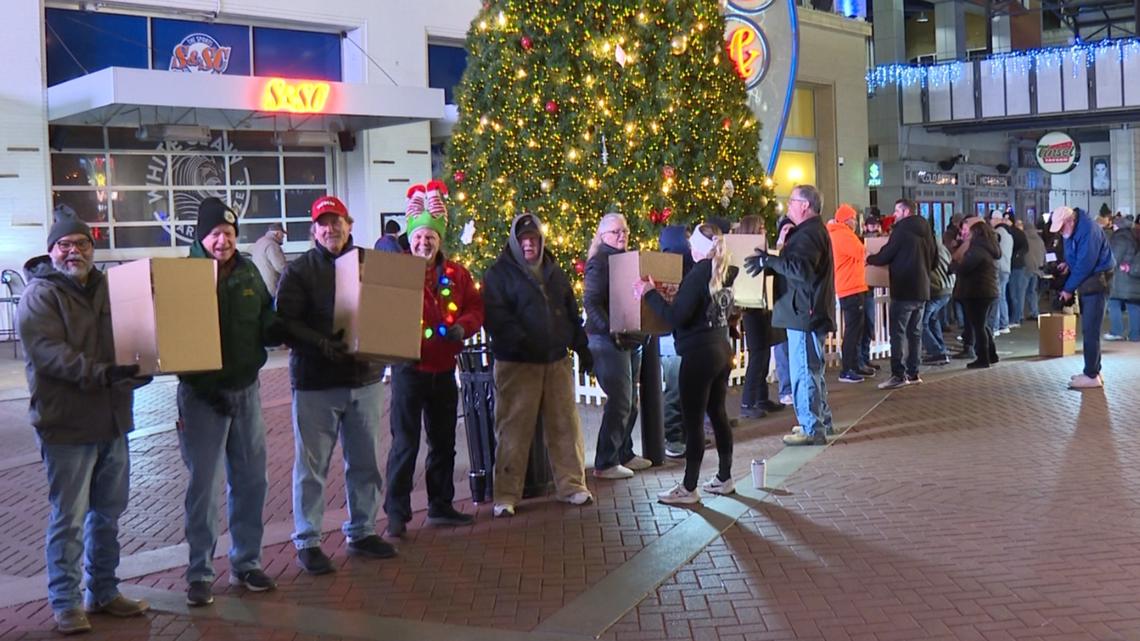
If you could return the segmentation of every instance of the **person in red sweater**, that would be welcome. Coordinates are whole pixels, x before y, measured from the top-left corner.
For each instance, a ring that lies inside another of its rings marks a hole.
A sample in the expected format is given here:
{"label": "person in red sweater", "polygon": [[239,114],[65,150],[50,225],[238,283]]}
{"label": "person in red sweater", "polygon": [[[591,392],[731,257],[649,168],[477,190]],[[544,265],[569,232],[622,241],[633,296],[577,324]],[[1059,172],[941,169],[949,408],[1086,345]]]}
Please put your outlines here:
{"label": "person in red sweater", "polygon": [[384,508],[389,520],[384,534],[390,538],[401,538],[412,515],[410,496],[421,437],[421,424],[426,430],[428,449],[425,476],[429,504],[427,522],[432,525],[455,526],[470,524],[474,518],[453,508],[455,443],[459,392],[456,383],[456,356],[462,348],[464,339],[475,334],[482,325],[484,317],[483,301],[468,270],[445,257],[441,248],[446,229],[447,213],[442,199],[443,185],[432,180],[424,190],[410,190],[406,229],[412,254],[426,259],[422,319],[421,360],[417,363],[399,363],[392,366],[392,402],[390,423],[392,439],[387,468],[387,491]]}
{"label": "person in red sweater", "polygon": [[857,213],[853,207],[843,203],[837,210],[833,220],[826,223],[832,246],[836,295],[839,300],[843,322],[842,347],[842,366],[838,381],[846,383],[862,383],[865,376],[873,375],[875,371],[861,363],[860,348],[866,328],[864,307],[868,290],[865,274],[865,251],[863,242],[855,233],[854,229],[857,224]]}

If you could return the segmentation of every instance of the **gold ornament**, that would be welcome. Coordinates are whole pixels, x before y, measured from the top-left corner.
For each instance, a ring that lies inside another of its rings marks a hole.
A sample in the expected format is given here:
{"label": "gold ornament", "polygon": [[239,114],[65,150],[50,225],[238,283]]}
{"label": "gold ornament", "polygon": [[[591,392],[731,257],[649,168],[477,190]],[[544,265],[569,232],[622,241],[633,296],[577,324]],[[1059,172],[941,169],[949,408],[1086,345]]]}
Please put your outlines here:
{"label": "gold ornament", "polygon": [[677,35],[671,41],[671,47],[673,55],[682,55],[687,51],[688,43],[687,35]]}
{"label": "gold ornament", "polygon": [[549,179],[543,179],[540,183],[540,187],[543,192],[550,192],[553,187],[553,182]]}

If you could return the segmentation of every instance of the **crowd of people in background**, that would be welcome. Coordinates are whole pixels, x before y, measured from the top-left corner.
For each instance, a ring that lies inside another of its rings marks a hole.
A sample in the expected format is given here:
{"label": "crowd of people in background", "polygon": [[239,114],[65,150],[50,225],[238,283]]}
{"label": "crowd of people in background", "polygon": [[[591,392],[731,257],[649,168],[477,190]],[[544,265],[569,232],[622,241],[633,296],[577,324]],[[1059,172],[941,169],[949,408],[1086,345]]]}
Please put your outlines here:
{"label": "crowd of people in background", "polygon": [[[189,478],[185,501],[187,604],[201,607],[213,603],[213,554],[218,538],[217,488],[225,472],[231,584],[259,593],[277,586],[261,567],[262,511],[267,494],[266,441],[257,381],[271,346],[287,344],[293,396],[293,539],[299,567],[312,574],[332,573],[336,566],[320,546],[332,450],[340,441],[345,467],[347,554],[378,559],[393,557],[412,517],[411,495],[421,436],[426,436],[427,524],[458,527],[474,520],[453,505],[457,405],[456,358],[466,340],[485,328],[494,358],[495,418],[494,518],[510,518],[519,508],[531,445],[540,422],[554,475],[557,499],[575,507],[591,503],[582,430],[575,406],[574,354],[581,371],[593,374],[606,394],[592,474],[607,481],[627,480],[653,464],[633,449],[642,355],[648,336],[614,330],[609,318],[612,288],[628,288],[673,329],[660,340],[664,386],[666,455],[686,460],[682,479],[657,497],[665,504],[696,504],[701,493],[734,493],[732,424],[726,406],[734,337],[742,336],[749,356],[739,416],[750,420],[792,406],[797,423],[782,440],[789,446],[825,445],[835,430],[825,373],[824,338],[842,325],[839,383],[859,384],[879,374],[871,355],[876,306],[867,266],[889,269],[890,373],[878,387],[891,390],[921,384],[921,369],[967,358],[967,369],[989,368],[999,361],[995,338],[1041,314],[1041,283],[1049,282],[1059,308],[1080,299],[1085,367],[1069,381],[1072,389],[1100,388],[1100,330],[1106,308],[1111,322],[1104,340],[1140,340],[1140,270],[1133,271],[1140,235],[1130,216],[1100,221],[1079,210],[1059,206],[1046,221],[994,210],[987,218],[954,216],[945,230],[936,230],[903,198],[886,218],[841,204],[825,224],[823,196],[810,184],[792,188],[769,247],[763,218],[748,215],[736,224],[714,216],[690,229],[674,225],[661,230],[659,249],[680,256],[683,276],[674,296],[666,296],[652,278],[613,283],[609,258],[632,249],[628,221],[617,211],[602,215],[586,260],[583,314],[570,279],[546,249],[542,220],[525,211],[514,219],[501,254],[484,275],[481,289],[466,268],[444,255],[447,215],[439,182],[409,189],[405,228],[386,228],[374,247],[424,258],[423,317],[426,325],[417,362],[392,365],[390,443],[385,474],[380,465],[383,363],[355,357],[334,325],[335,259],[355,250],[353,219],[337,197],[321,196],[310,207],[313,247],[287,264],[282,249],[286,229],[271,224],[248,258],[237,251],[238,214],[216,197],[202,201],[190,256],[216,260],[223,368],[216,372],[182,375],[178,386],[179,442]],[[46,255],[28,261],[29,285],[19,304],[18,329],[25,348],[33,424],[41,443],[52,508],[47,537],[49,600],[60,632],[89,631],[88,612],[135,617],[149,607],[117,591],[117,522],[127,504],[132,392],[151,380],[134,365],[115,364],[106,277],[94,265],[94,240],[87,224],[65,217],[51,226]],[[724,236],[730,232],[765,236],[740,270],[731,266]],[[734,283],[751,278],[771,279],[771,299],[735,301]],[[718,454],[717,473],[699,482],[704,450],[712,442]],[[890,234],[882,250],[867,257],[865,238]],[[952,352],[948,327],[961,325],[961,348]],[[82,598],[80,562],[87,550],[87,595]],[[768,383],[770,356],[776,367],[775,402]],[[381,505],[388,518],[382,537],[375,528]]]}

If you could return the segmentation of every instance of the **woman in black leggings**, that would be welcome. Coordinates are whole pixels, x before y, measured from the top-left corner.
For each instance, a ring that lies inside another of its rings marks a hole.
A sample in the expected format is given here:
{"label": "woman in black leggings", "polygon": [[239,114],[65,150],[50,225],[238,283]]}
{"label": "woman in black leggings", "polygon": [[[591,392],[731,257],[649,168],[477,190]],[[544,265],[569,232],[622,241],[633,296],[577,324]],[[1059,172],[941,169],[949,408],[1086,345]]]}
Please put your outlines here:
{"label": "woman in black leggings", "polygon": [[704,452],[703,416],[707,413],[713,427],[719,459],[719,472],[703,484],[705,491],[716,494],[729,494],[736,491],[731,474],[732,438],[725,406],[728,380],[732,365],[727,321],[733,305],[732,289],[726,282],[728,271],[728,256],[721,233],[716,226],[705,224],[693,232],[690,243],[695,265],[683,279],[672,303],[667,302],[651,279],[634,283],[635,295],[642,296],[653,310],[673,326],[677,353],[682,357],[679,379],[683,428],[686,440],[686,468],[683,482],[658,495],[660,502],[670,504],[688,504],[700,502],[697,486]]}
{"label": "woman in black leggings", "polygon": [[996,236],[989,225],[979,218],[971,218],[963,223],[962,232],[963,242],[954,252],[950,270],[958,275],[954,297],[962,303],[967,331],[973,337],[976,359],[966,365],[969,369],[986,368],[998,361],[992,330],[987,322],[988,310],[998,297],[998,283],[995,260],[1002,254]]}

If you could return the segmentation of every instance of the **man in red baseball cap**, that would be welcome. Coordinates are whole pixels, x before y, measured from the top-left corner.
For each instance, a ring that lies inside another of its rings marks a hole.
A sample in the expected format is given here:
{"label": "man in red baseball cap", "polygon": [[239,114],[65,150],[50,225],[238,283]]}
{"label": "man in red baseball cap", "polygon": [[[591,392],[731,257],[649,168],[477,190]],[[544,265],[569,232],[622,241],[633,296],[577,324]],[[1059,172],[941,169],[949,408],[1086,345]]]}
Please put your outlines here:
{"label": "man in red baseball cap", "polygon": [[296,450],[293,474],[294,541],[298,564],[310,574],[326,574],[335,569],[320,547],[326,481],[333,447],[340,438],[346,466],[346,493],[349,518],[343,526],[349,554],[375,558],[389,558],[396,554],[395,548],[376,535],[375,522],[379,505],[382,476],[378,464],[378,436],[381,419],[382,363],[352,358],[340,332],[334,334],[335,259],[355,249],[351,234],[353,221],[344,204],[334,196],[321,196],[311,205],[313,248],[287,265],[278,288],[277,309],[291,336],[290,372],[293,390],[293,421]]}

